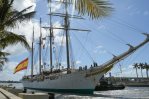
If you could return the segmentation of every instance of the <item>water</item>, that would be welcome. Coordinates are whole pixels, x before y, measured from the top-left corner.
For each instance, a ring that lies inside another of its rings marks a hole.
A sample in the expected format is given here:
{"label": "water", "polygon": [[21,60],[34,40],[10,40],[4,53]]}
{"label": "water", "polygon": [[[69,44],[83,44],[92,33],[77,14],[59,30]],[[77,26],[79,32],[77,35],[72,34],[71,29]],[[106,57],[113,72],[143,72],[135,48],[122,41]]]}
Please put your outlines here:
{"label": "water", "polygon": [[[55,95],[56,99],[149,99],[149,87],[127,87],[123,90],[118,90],[106,91],[102,91],[94,92],[94,95],[90,96],[75,95],[69,94],[57,94]],[[21,83],[13,83],[12,86],[16,86],[14,87],[21,89],[19,88],[23,88],[23,87]],[[0,85],[8,85],[11,83],[7,84],[9,83],[5,83],[1,84],[0,82]]]}

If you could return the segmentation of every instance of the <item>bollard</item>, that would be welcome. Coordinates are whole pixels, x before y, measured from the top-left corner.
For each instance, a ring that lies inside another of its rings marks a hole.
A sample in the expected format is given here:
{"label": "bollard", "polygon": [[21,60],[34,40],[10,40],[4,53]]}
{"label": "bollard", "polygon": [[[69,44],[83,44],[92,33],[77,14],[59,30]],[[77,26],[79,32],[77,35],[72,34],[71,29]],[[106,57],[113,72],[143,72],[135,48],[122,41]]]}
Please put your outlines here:
{"label": "bollard", "polygon": [[55,94],[53,93],[48,93],[49,97],[49,99],[54,99],[55,98]]}
{"label": "bollard", "polygon": [[24,87],[23,93],[26,93],[27,91],[26,87],[25,89]]}
{"label": "bollard", "polygon": [[30,93],[34,94],[36,92],[33,91]]}

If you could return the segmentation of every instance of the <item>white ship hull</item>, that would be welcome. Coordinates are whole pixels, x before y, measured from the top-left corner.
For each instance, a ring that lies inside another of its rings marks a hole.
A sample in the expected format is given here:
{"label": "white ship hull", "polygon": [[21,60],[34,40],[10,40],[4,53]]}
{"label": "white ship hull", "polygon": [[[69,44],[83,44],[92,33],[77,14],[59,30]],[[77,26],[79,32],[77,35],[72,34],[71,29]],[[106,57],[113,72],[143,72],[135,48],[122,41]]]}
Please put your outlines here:
{"label": "white ship hull", "polygon": [[37,81],[22,80],[22,81],[24,88],[28,89],[32,89],[45,91],[50,92],[59,92],[74,93],[91,94],[93,94],[93,92],[95,88],[95,87],[99,81],[99,80],[105,73],[106,72],[102,72],[96,75],[90,77],[86,77],[86,71],[82,71],[80,72],[76,72],[69,74],[67,74],[59,75],[57,79],[52,80],[48,79],[45,79],[42,81],[35,80]]}

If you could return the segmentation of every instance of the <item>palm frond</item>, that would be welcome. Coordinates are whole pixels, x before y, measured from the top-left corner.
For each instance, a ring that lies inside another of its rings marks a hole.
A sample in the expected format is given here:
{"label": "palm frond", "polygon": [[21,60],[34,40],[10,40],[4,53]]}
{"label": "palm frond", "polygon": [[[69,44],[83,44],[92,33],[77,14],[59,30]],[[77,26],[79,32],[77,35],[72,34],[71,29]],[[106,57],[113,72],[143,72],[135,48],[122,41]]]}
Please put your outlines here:
{"label": "palm frond", "polygon": [[14,10],[9,12],[8,14],[7,12],[8,17],[6,21],[5,19],[5,22],[1,25],[14,28],[17,24],[19,21],[19,23],[22,22],[30,20],[33,16],[34,18],[35,12],[36,11],[28,12],[27,11],[32,8],[32,6],[30,6],[26,8],[21,11]]}
{"label": "palm frond", "polygon": [[1,0],[0,7],[0,22],[3,23],[3,21],[7,18],[7,14],[9,11],[11,7],[11,5],[12,5],[14,0]]}
{"label": "palm frond", "polygon": [[0,51],[0,59],[3,57],[5,57],[9,55],[10,55],[10,54],[6,52]]}
{"label": "palm frond", "polygon": [[2,67],[7,61],[8,63],[8,58],[5,57],[3,58],[0,57],[0,67]]}
{"label": "palm frond", "polygon": [[0,33],[0,38],[1,36],[0,40],[1,44],[0,45],[4,48],[8,46],[9,45],[13,45],[18,43],[22,43],[20,44],[22,45],[29,50],[30,50],[30,47],[28,43],[25,38],[26,37],[22,35],[18,35],[11,32],[5,31],[3,32],[5,33]]}
{"label": "palm frond", "polygon": [[6,52],[0,51],[0,67],[1,69],[3,65],[7,62],[8,62],[8,60],[7,56],[10,55],[10,54]]}
{"label": "palm frond", "polygon": [[[111,6],[112,4],[105,0],[62,0],[60,1],[75,3],[75,8],[78,12],[78,13],[82,15],[86,15],[86,14],[92,18],[92,19],[96,19],[102,17],[109,16],[113,10],[113,8]],[[49,2],[52,0],[46,0]]]}
{"label": "palm frond", "polygon": [[31,12],[25,14],[21,14],[15,17],[11,18],[11,19],[6,21],[3,25],[5,25],[5,26],[13,28],[17,25],[19,24],[17,23],[19,23],[30,20],[35,14],[35,11]]}
{"label": "palm frond", "polygon": [[113,9],[109,6],[110,4],[110,3],[104,0],[76,0],[75,3],[75,8],[78,10],[79,14],[85,15],[86,14],[92,18],[98,18],[110,15],[110,13],[112,10]]}

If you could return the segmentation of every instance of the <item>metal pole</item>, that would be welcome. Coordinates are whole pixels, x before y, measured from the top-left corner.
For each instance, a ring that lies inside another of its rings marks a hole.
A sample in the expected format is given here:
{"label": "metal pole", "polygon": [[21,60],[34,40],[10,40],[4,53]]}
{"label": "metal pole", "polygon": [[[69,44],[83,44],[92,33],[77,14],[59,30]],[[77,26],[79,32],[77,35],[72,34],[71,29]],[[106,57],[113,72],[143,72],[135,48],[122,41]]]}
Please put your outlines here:
{"label": "metal pole", "polygon": [[68,39],[69,34],[68,36],[69,30],[68,32],[69,24],[69,18],[67,9],[68,7],[68,6],[67,2],[68,4],[67,0],[65,0],[65,11],[66,15],[64,19],[65,21],[65,26],[66,40],[66,49],[67,63],[67,74],[70,73],[70,66],[69,53],[69,37]]}
{"label": "metal pole", "polygon": [[[52,50],[52,42],[53,34],[53,30],[54,29],[50,28],[50,70],[52,73],[53,69],[53,63]],[[52,16],[50,15],[50,27],[52,27]],[[51,6],[51,0],[50,1],[50,14],[52,13]]]}
{"label": "metal pole", "polygon": [[39,74],[41,74],[41,49],[42,37],[41,24],[42,22],[40,17],[40,35],[39,40],[40,38],[39,45]]}

